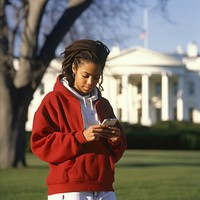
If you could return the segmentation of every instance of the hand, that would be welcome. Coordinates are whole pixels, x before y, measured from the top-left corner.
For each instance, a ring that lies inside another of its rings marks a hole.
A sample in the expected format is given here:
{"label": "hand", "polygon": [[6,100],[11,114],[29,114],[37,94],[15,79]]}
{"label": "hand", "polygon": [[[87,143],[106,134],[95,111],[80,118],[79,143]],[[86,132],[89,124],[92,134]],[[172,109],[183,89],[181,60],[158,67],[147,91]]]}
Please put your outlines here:
{"label": "hand", "polygon": [[109,140],[113,142],[115,142],[120,138],[121,132],[119,128],[115,127],[107,126],[107,130],[106,128],[105,131],[102,135],[101,137],[102,137]]}
{"label": "hand", "polygon": [[104,125],[95,125],[91,126],[83,132],[84,137],[85,137],[88,142],[96,140],[99,140],[102,136],[108,129],[108,127]]}
{"label": "hand", "polygon": [[104,138],[109,140],[113,142],[115,142],[120,138],[121,132],[119,128],[115,127],[113,127],[105,125],[95,125],[91,126],[83,132],[83,134],[88,142],[96,140],[99,140],[100,138]]}

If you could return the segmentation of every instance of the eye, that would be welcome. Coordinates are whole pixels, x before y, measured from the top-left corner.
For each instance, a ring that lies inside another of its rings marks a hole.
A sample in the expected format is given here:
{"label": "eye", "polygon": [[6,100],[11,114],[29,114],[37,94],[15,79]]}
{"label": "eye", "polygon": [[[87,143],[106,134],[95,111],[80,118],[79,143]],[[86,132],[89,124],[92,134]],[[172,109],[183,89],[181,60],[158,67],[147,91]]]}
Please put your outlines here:
{"label": "eye", "polygon": [[87,79],[91,76],[93,80],[94,79],[96,81],[98,81],[100,79],[100,75],[98,75],[92,76],[92,75],[85,73],[83,73],[82,76],[83,78]]}
{"label": "eye", "polygon": [[89,75],[86,74],[82,74],[82,77],[85,78],[89,78]]}

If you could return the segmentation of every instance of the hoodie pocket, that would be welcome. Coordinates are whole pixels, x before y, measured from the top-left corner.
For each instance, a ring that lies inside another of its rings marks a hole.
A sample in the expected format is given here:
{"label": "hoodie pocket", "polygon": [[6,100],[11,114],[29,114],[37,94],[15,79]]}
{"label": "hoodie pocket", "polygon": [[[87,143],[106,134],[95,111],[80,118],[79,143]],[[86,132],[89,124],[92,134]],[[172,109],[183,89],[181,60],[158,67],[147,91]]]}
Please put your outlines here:
{"label": "hoodie pocket", "polygon": [[73,167],[71,169],[69,174],[71,182],[72,181],[85,181],[83,180],[92,181],[98,181],[107,180],[107,178],[113,180],[114,173],[112,163],[110,163],[110,161],[108,157],[102,154],[96,154],[90,153],[92,154],[83,155],[77,158],[75,163]]}

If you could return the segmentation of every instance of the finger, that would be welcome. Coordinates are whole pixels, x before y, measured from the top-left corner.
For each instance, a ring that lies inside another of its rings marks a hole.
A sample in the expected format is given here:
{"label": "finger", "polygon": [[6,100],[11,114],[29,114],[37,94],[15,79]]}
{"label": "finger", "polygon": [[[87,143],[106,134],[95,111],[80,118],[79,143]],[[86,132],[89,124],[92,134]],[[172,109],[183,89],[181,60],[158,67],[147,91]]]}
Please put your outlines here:
{"label": "finger", "polygon": [[116,137],[120,137],[121,133],[122,132],[114,131],[114,130],[110,132],[105,132],[104,131],[103,136],[107,138]]}
{"label": "finger", "polygon": [[109,127],[98,127],[100,128],[95,128],[94,131],[96,133],[111,132],[112,131],[107,128]]}
{"label": "finger", "polygon": [[113,131],[110,132],[115,135],[121,135],[121,130],[120,129],[116,127],[108,128]]}
{"label": "finger", "polygon": [[120,129],[116,127],[110,127],[112,126],[108,127],[108,129],[118,131],[120,131]]}

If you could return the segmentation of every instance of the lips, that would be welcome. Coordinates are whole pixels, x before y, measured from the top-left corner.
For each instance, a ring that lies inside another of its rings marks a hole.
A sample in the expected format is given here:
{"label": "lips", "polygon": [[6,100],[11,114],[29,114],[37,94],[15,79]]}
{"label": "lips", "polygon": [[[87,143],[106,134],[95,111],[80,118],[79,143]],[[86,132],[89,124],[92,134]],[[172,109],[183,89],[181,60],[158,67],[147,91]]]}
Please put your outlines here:
{"label": "lips", "polygon": [[85,88],[85,90],[89,91],[93,89],[90,87],[89,88]]}
{"label": "lips", "polygon": [[92,88],[84,88],[84,92],[85,94],[89,94],[92,90]]}

